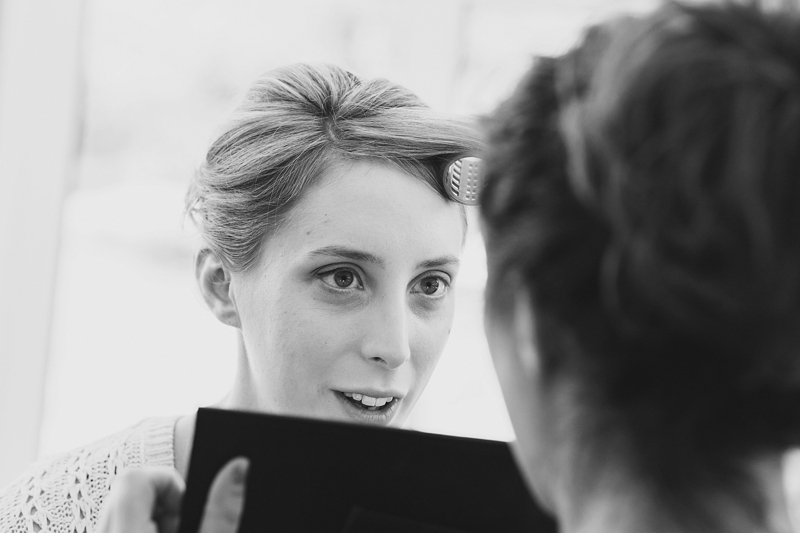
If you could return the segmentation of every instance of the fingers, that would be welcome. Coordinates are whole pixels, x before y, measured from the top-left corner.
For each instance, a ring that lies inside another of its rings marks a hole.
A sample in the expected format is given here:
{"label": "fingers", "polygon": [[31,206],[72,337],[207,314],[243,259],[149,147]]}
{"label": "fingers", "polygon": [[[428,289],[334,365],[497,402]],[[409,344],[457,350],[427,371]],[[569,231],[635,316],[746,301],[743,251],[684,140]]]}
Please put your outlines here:
{"label": "fingers", "polygon": [[[101,533],[177,533],[181,502],[185,488],[183,480],[175,470],[170,468],[144,468],[127,471],[117,477],[102,510],[97,531]],[[201,524],[200,533],[236,533],[244,506],[245,484],[249,463],[247,459],[239,457],[228,462],[216,476],[210,490]]]}
{"label": "fingers", "polygon": [[245,485],[249,463],[246,458],[240,457],[229,461],[216,476],[210,490],[200,528],[200,533],[236,533],[238,528],[245,500]]}
{"label": "fingers", "polygon": [[125,471],[116,478],[102,509],[97,532],[105,533],[175,533],[182,497],[185,487],[183,480],[174,469],[152,467]]}

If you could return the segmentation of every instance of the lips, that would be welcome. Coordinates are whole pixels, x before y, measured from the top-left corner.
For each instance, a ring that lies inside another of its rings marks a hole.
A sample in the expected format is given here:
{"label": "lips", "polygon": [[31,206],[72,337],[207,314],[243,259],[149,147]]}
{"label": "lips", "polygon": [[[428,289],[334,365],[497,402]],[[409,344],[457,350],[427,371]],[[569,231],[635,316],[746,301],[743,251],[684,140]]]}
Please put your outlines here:
{"label": "lips", "polygon": [[348,416],[358,421],[372,424],[387,425],[391,423],[398,411],[398,404],[403,400],[403,395],[394,391],[379,391],[375,390],[363,391],[341,391],[333,390],[334,394],[339,400]]}

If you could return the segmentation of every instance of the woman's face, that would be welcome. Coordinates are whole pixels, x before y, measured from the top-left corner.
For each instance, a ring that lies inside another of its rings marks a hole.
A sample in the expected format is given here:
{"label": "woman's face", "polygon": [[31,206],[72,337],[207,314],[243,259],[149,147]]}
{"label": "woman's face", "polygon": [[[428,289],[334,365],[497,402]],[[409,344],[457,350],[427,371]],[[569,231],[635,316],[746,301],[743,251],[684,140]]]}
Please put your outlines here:
{"label": "woman's face", "polygon": [[236,396],[240,407],[278,413],[399,426],[407,417],[432,374],[449,334],[454,310],[454,287],[465,228],[459,207],[441,197],[416,178],[396,168],[363,162],[338,165],[304,195],[281,228],[264,242],[260,258],[249,270],[231,276],[231,291],[240,325],[240,360]]}

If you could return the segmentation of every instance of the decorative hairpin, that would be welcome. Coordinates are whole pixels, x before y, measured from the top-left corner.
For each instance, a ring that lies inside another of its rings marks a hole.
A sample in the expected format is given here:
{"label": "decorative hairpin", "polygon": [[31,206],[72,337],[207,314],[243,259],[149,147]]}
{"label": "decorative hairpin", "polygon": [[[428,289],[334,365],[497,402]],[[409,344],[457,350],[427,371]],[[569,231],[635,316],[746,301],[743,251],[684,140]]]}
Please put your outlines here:
{"label": "decorative hairpin", "polygon": [[449,197],[456,202],[466,205],[477,205],[479,201],[479,193],[484,183],[485,164],[483,160],[477,157],[462,157],[455,160],[447,166],[443,176],[444,187]]}

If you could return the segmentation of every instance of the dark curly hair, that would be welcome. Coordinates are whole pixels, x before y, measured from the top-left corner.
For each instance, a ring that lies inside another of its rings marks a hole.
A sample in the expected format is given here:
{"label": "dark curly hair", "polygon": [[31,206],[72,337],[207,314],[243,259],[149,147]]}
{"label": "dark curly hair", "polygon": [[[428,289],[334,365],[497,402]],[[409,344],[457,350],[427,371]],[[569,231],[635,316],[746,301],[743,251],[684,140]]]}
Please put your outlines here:
{"label": "dark curly hair", "polygon": [[540,58],[512,96],[489,121],[488,175],[481,206],[488,256],[487,312],[503,316],[520,285],[530,294],[545,380],[566,375],[579,381],[596,424],[586,432],[624,432],[636,453],[631,460],[663,488],[703,487],[705,478],[737,477],[736,465],[744,458],[800,444],[800,19],[795,12],[769,12],[756,4],[729,3],[715,6],[667,5],[645,20],[622,19],[590,30],[580,46],[561,58]]}

